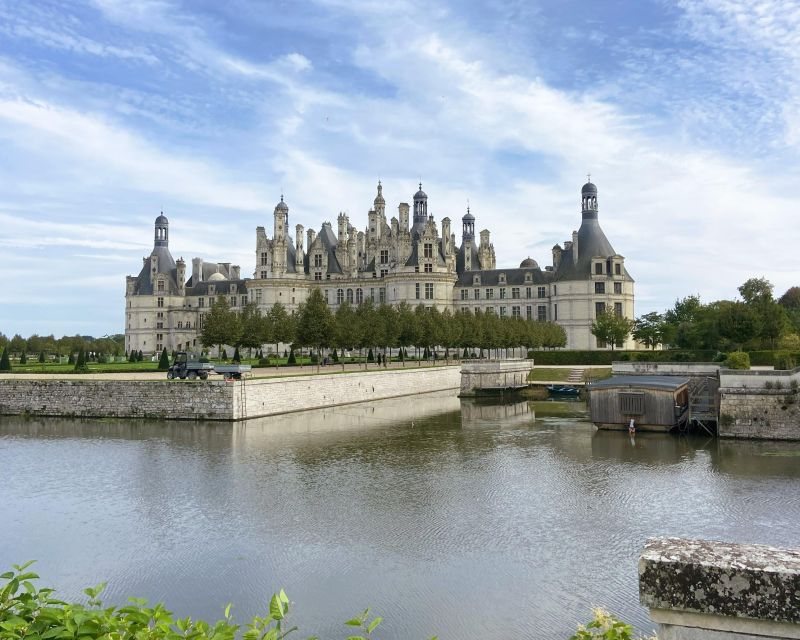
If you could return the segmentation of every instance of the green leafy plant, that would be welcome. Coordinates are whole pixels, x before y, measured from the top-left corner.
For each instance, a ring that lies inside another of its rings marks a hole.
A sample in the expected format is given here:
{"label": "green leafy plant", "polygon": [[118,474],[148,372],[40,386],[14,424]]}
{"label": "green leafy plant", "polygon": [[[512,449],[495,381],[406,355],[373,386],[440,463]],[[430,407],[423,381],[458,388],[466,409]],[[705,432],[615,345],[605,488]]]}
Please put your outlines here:
{"label": "green leafy plant", "polygon": [[[585,625],[580,625],[576,633],[569,640],[634,640],[633,630],[632,626],[621,621],[600,607],[593,610],[593,619]],[[657,640],[655,636],[651,636],[652,640]]]}
{"label": "green leafy plant", "polygon": [[[290,602],[283,589],[269,599],[266,615],[254,617],[243,626],[235,622],[231,613],[232,605],[228,604],[224,610],[224,618],[213,623],[176,617],[161,603],[151,606],[142,598],[129,598],[129,603],[123,607],[103,606],[100,596],[107,583],[103,583],[83,590],[88,598],[87,605],[65,602],[54,597],[54,590],[50,588],[38,588],[34,583],[40,576],[29,570],[32,561],[21,565],[13,565],[13,570],[0,575],[0,639],[5,640],[20,640],[29,638],[60,640],[72,639],[89,640],[237,640],[281,640],[299,631],[298,626],[289,624]],[[373,633],[383,620],[379,617],[370,618],[370,609],[344,623],[355,630],[356,635],[349,634],[346,640],[373,640]],[[319,640],[317,636],[311,636],[306,640]]]}

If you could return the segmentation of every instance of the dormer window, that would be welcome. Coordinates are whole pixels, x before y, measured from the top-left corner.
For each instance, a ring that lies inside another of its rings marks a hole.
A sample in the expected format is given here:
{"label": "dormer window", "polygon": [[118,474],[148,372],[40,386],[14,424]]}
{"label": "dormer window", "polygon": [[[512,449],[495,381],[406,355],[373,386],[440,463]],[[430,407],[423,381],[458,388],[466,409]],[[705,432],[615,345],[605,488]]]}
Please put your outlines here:
{"label": "dormer window", "polygon": [[499,283],[501,284],[505,284],[506,282],[506,275],[503,273],[502,272],[499,276]]}
{"label": "dormer window", "polygon": [[603,273],[603,266],[602,262],[596,262],[595,265],[595,269],[594,271],[595,275],[602,275]]}
{"label": "dormer window", "polygon": [[532,280],[531,274],[530,273],[526,273],[525,276],[525,282],[531,282]]}
{"label": "dormer window", "polygon": [[475,285],[479,285],[481,284],[481,280],[480,275],[475,275],[473,279],[473,284]]}

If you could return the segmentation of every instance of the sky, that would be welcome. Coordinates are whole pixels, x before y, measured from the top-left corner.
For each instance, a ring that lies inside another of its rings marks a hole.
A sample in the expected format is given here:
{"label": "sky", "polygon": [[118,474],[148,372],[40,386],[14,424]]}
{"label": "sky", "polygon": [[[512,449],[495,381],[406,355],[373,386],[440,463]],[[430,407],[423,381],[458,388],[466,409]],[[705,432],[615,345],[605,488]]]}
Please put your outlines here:
{"label": "sky", "polygon": [[153,220],[162,210],[170,221],[170,248],[175,258],[232,262],[250,277],[255,267],[255,226],[272,227],[272,210],[283,194],[290,208],[289,223],[318,228],[345,210],[356,227],[365,228],[379,178],[391,217],[422,183],[437,223],[450,216],[460,244],[460,221],[469,202],[478,229],[490,229],[499,267],[514,267],[530,255],[543,266],[552,262],[551,247],[568,239],[580,223],[580,188],[590,173],[599,190],[600,223],[636,282],[636,315],[665,309],[687,294],[699,294],[704,302],[737,297],[737,287],[749,277],[767,277],[778,295],[800,281],[800,155],[800,2],[791,0],[691,0],[655,1],[491,0],[471,3],[404,0],[229,1],[125,0],[0,0],[0,262],[5,272],[0,289],[0,333],[102,335],[123,332],[125,275],[137,275],[153,244]]}

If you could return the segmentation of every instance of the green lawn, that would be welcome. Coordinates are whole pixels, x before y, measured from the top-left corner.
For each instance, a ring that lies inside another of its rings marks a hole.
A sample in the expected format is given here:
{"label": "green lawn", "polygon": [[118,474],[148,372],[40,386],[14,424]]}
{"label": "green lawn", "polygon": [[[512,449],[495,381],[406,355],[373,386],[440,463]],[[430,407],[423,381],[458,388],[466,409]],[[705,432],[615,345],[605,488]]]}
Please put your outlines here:
{"label": "green lawn", "polygon": [[[536,367],[528,374],[528,381],[535,382],[566,382],[572,370],[571,368],[550,368]],[[611,375],[611,367],[584,369],[583,381],[594,381],[610,377]]]}

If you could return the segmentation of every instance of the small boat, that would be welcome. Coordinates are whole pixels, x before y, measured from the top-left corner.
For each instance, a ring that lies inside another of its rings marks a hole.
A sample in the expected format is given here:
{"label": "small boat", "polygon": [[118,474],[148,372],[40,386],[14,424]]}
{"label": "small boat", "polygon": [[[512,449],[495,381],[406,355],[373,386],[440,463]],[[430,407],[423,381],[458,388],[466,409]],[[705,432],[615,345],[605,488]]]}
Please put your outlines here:
{"label": "small boat", "polygon": [[568,396],[577,397],[580,393],[580,389],[577,387],[569,385],[548,385],[547,388],[548,394],[554,396]]}

